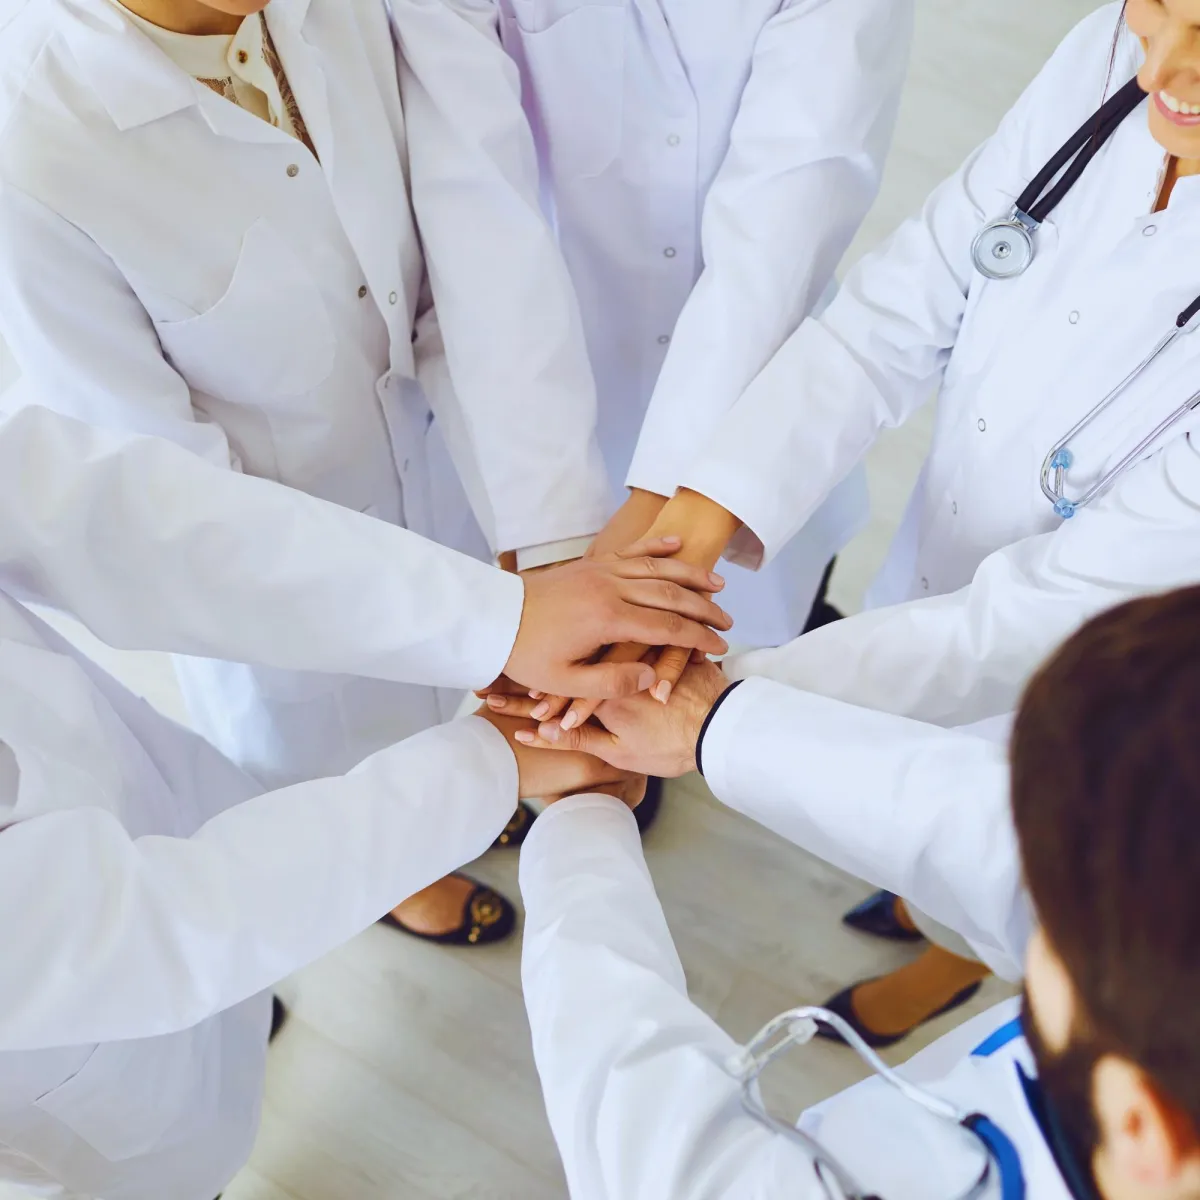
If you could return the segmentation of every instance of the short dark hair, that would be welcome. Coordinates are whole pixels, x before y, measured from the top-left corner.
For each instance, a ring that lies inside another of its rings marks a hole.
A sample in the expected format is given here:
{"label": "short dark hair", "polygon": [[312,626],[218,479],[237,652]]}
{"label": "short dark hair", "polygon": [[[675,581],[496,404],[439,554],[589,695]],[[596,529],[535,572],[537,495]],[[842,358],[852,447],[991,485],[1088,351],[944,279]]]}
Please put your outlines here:
{"label": "short dark hair", "polygon": [[1200,1131],[1200,586],[1129,602],[1092,620],[1066,642],[1030,683],[1016,719],[1011,751],[1013,813],[1028,886],[1046,935],[1071,977],[1083,1019],[1099,1043],[1113,1048],[1145,1071],[1155,1085]]}

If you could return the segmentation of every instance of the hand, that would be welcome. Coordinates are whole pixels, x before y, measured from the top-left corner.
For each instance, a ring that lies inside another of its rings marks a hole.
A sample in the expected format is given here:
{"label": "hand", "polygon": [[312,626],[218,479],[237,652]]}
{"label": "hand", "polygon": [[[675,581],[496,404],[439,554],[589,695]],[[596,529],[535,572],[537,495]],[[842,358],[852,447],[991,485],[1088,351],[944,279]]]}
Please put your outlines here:
{"label": "hand", "polygon": [[[676,558],[707,570],[713,569],[741,522],[717,503],[698,493],[683,489],[660,509],[648,536],[661,536],[667,529],[680,537],[681,545]],[[561,728],[569,730],[586,722],[595,711],[596,702],[589,699],[576,699],[573,703],[565,695],[546,696],[535,710],[534,718],[543,724],[543,737],[561,713]],[[689,661],[690,650],[668,645],[654,660],[655,676],[652,695],[665,705]],[[643,661],[647,645],[621,645],[612,647],[601,661],[619,664]],[[633,493],[625,507],[633,507],[637,496],[646,497],[652,493]]]}
{"label": "hand", "polygon": [[594,539],[587,553],[587,557],[599,557],[618,552],[645,537],[647,531],[658,517],[668,499],[658,494],[631,488],[629,496]]}
{"label": "hand", "polygon": [[532,748],[550,748],[593,755],[618,768],[644,775],[674,778],[696,769],[695,754],[700,732],[711,708],[731,684],[717,664],[708,662],[688,666],[674,690],[671,704],[663,706],[647,694],[601,703],[593,721],[567,731],[551,726],[549,739],[519,726],[514,735],[517,741]]}
{"label": "hand", "polygon": [[524,745],[514,735],[527,727],[523,722],[498,715],[484,708],[476,714],[499,730],[507,739],[516,759],[519,779],[518,788],[519,799],[543,799],[549,804],[570,795],[600,792],[614,796],[633,808],[644,797],[646,778],[622,770],[584,753],[557,753]]}
{"label": "hand", "polygon": [[725,581],[710,571],[670,558],[679,548],[678,538],[648,540],[606,559],[579,560],[542,573],[524,576],[525,603],[517,639],[503,674],[527,689],[602,699],[628,695],[652,686],[655,669],[643,663],[603,664],[592,661],[603,648],[614,642],[636,641],[719,654],[726,652],[727,644],[713,629],[729,630],[733,620],[713,602],[709,594],[720,590]]}

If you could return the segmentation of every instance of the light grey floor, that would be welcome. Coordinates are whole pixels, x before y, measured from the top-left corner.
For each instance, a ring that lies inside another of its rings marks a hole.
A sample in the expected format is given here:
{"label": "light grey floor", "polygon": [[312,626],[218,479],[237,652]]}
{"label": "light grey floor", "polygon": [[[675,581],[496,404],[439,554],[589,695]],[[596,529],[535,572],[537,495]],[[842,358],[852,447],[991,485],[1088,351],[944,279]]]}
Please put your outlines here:
{"label": "light grey floor", "polygon": [[[519,991],[517,946],[459,952],[429,947],[375,928],[289,982],[283,991],[294,1017],[272,1054],[262,1132],[252,1163],[227,1192],[227,1200],[550,1200],[566,1194],[539,1098]],[[766,1019],[792,1004],[819,1001],[843,983],[901,962],[905,955],[843,932],[837,917],[867,889],[717,806],[695,779],[674,786],[646,849],[697,1001],[737,1036],[748,1036]],[[919,25],[913,65],[884,191],[852,253],[858,255],[888,234],[992,127],[1070,25],[1096,6],[1084,0],[918,0]],[[870,527],[841,558],[834,599],[853,610],[887,543],[925,451],[927,418],[883,439],[868,462],[874,512]],[[786,1090],[797,1108],[858,1078],[859,1068],[848,1052],[819,1044],[787,1067]],[[174,716],[180,705],[168,669],[157,656],[117,655],[83,637],[87,649]],[[512,854],[492,853],[476,873],[516,896],[516,860]],[[945,1030],[942,1022],[890,1057],[901,1058]],[[972,1012],[1004,994],[999,985],[988,985]],[[0,1187],[0,1200],[15,1200],[16,1194]]]}

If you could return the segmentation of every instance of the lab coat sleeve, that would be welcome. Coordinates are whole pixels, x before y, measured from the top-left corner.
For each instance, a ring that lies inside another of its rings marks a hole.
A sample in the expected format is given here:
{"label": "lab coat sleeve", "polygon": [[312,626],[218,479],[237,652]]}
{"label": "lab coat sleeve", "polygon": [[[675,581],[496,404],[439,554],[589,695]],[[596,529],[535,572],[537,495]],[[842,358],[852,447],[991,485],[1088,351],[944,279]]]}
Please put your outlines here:
{"label": "lab coat sleeve", "polygon": [[986,557],[968,586],[956,592],[862,613],[804,636],[781,648],[740,655],[726,666],[732,676],[761,675],[867,707],[945,726],[964,725],[1014,711],[1028,678],[1061,642],[1094,615],[1134,597],[1194,584],[1200,576],[1200,447],[1191,435],[1182,435],[1123,475],[1112,491],[1048,533],[1024,539]]}
{"label": "lab coat sleeve", "polygon": [[795,1143],[771,1132],[742,1109],[740,1084],[728,1065],[737,1044],[688,999],[683,971],[644,860],[635,821],[625,807],[609,797],[586,796],[560,802],[540,816],[522,851],[520,876],[526,916],[521,978],[533,1036],[534,1053],[550,1120],[573,1200],[769,1200],[822,1198],[806,1159]]}
{"label": "lab coat sleeve", "polygon": [[416,351],[420,379],[484,531],[499,552],[593,534],[608,516],[608,488],[595,434],[595,392],[576,299],[565,266],[540,207],[538,172],[532,135],[522,109],[518,70],[500,45],[494,0],[390,0],[397,40],[414,210],[422,238],[433,303],[418,323]]}
{"label": "lab coat sleeve", "polygon": [[19,772],[15,794],[0,795],[0,907],[21,929],[4,937],[4,969],[0,973],[0,1052],[141,1038],[177,1032],[256,994],[361,931],[409,895],[482,853],[510,819],[517,793],[516,763],[503,737],[484,721],[470,717],[429,730],[373,756],[346,777],[313,781],[242,802],[214,817],[190,838],[132,837],[112,813],[91,806],[48,812],[22,820],[22,809],[61,808],[62,797],[38,798],[38,771]]}
{"label": "lab coat sleeve", "polygon": [[332,672],[451,687],[480,687],[502,672],[519,628],[524,596],[521,580],[402,529],[275,484],[212,465],[168,440],[109,432],[31,405],[0,423],[0,582],[16,595],[72,613],[102,640],[117,648],[163,650],[283,668]]}
{"label": "lab coat sleeve", "polygon": [[1024,888],[1009,801],[1009,768],[1002,743],[856,707],[761,678],[748,679],[724,701],[707,730],[703,746],[705,778],[717,798],[813,854],[874,885],[903,895],[928,915],[964,936],[995,971],[1011,981],[1020,978],[1033,918]]}
{"label": "lab coat sleeve", "polygon": [[[718,502],[744,523],[727,551],[731,560],[753,568],[770,558],[801,529],[828,494],[864,456],[881,429],[899,425],[934,395],[944,374],[962,322],[974,273],[970,249],[980,225],[1012,207],[1014,186],[1033,176],[1062,138],[1049,123],[1031,124],[1030,114],[1048,108],[1062,112],[1063,73],[1072,73],[1080,121],[1103,90],[1105,64],[1094,55],[1098,27],[1114,28],[1118,10],[1109,5],[1090,16],[1070,34],[1002,122],[997,132],[933,193],[919,216],[905,223],[885,245],[865,258],[850,272],[836,299],[820,318],[807,318],[767,363],[715,427],[677,482]],[[1073,114],[1067,112],[1062,125],[1073,129]]]}
{"label": "lab coat sleeve", "polygon": [[668,497],[714,427],[820,299],[878,190],[907,64],[913,16],[913,0],[793,0],[766,24],[759,38],[725,160],[706,198],[702,221],[703,272],[679,320],[642,431],[627,483]]}

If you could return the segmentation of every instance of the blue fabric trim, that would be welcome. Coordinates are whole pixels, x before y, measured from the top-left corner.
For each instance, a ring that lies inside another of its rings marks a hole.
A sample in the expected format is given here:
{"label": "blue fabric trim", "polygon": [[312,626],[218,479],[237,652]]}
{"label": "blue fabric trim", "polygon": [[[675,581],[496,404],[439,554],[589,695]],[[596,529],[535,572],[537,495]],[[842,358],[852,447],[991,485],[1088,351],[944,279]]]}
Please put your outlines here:
{"label": "blue fabric trim", "polygon": [[999,1172],[1002,1200],[1025,1200],[1026,1185],[1020,1157],[1011,1139],[987,1117],[975,1113],[964,1122],[986,1145]]}
{"label": "blue fabric trim", "polygon": [[986,1058],[991,1056],[1021,1036],[1022,1030],[1020,1018],[1018,1017],[1002,1026],[991,1034],[972,1051],[972,1057]]}

